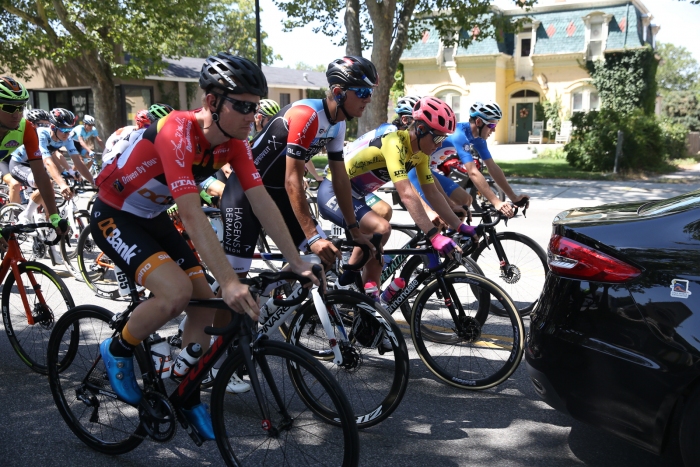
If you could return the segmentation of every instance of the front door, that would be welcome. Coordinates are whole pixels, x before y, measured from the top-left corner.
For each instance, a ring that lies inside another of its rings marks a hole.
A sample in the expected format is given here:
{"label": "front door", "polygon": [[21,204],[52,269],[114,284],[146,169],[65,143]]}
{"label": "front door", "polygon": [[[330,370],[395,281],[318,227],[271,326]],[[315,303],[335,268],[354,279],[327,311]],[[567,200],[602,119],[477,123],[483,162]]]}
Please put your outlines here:
{"label": "front door", "polygon": [[527,143],[529,135],[529,133],[532,129],[533,115],[533,103],[516,103],[516,137],[515,139],[516,143]]}

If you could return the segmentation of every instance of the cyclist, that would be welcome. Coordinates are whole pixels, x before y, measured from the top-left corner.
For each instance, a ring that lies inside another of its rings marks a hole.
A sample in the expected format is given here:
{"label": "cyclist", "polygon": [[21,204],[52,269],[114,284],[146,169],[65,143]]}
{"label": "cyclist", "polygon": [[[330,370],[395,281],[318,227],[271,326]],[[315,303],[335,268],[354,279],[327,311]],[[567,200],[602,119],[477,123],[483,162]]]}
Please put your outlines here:
{"label": "cyclist", "polygon": [[[233,309],[257,319],[260,310],[245,285],[241,284],[225,258],[217,237],[201,209],[197,185],[227,163],[231,164],[239,181],[257,212],[265,213],[266,227],[291,264],[293,270],[312,278],[311,267],[300,259],[282,225],[282,217],[262,185],[261,179],[253,164],[247,137],[260,97],[268,93],[267,82],[260,68],[245,58],[220,53],[206,59],[201,69],[199,83],[203,91],[202,108],[192,111],[174,111],[147,129],[133,132],[125,139],[120,140],[104,157],[104,167],[97,180],[99,188],[98,197],[91,214],[94,243],[125,273],[152,292],[154,296],[138,305],[120,334],[103,342],[100,347],[110,383],[120,398],[134,405],[140,402],[142,393],[135,380],[132,357],[134,348],[164,324],[187,308],[187,321],[182,338],[182,347],[197,341],[206,352],[211,340],[203,328],[213,323],[214,311],[205,308],[187,307],[191,297],[212,298],[213,294],[193,253],[166,213],[167,208],[176,201],[181,219],[198,252],[220,284],[223,298]],[[185,401],[185,416],[204,439],[214,439],[211,419],[197,391]]]}
{"label": "cyclist", "polygon": [[[451,108],[445,103],[433,97],[423,97],[415,106],[412,115],[413,121],[407,130],[400,130],[375,138],[368,146],[345,161],[345,170],[350,179],[354,197],[353,204],[363,234],[381,233],[385,244],[392,230],[389,223],[375,213],[367,206],[364,197],[389,181],[393,182],[406,208],[418,227],[425,232],[434,247],[445,255],[459,248],[452,240],[440,234],[426,214],[407,177],[407,172],[414,167],[418,172],[424,193],[440,216],[452,228],[470,236],[475,236],[474,228],[461,223],[434,185],[428,158],[455,129],[455,117]],[[345,226],[345,220],[337,213],[338,206],[331,179],[338,175],[334,171],[322,183],[318,192],[318,205],[322,216],[340,226]],[[383,264],[373,258],[365,267],[362,281],[379,283]],[[360,252],[357,248],[349,259],[351,263],[359,260]]]}
{"label": "cyclist", "polygon": [[[311,214],[306,199],[303,181],[306,163],[324,147],[328,150],[329,166],[342,171],[342,176],[334,178],[333,185],[339,196],[340,207],[354,239],[374,249],[371,244],[361,233],[353,211],[350,184],[344,169],[342,154],[346,126],[345,121],[362,115],[378,81],[376,69],[370,61],[361,57],[346,56],[330,63],[326,72],[329,88],[325,99],[304,99],[284,107],[252,141],[253,159],[267,190],[281,211],[295,245],[302,251],[309,249],[326,263],[331,263],[340,255]],[[261,213],[251,212],[250,204],[243,196],[240,184],[235,177],[228,177],[221,201],[225,227],[224,247],[231,264],[237,273],[244,274],[248,272],[260,230]]]}
{"label": "cyclist", "polygon": [[272,118],[276,114],[280,111],[280,107],[278,103],[271,99],[262,99],[260,102],[259,108],[255,116],[254,136],[262,130]]}
{"label": "cyclist", "polygon": [[[29,94],[24,86],[10,77],[0,77],[0,168],[4,180],[11,173],[7,159],[11,151],[15,151],[18,146],[23,148],[27,156],[27,161],[35,185],[44,197],[45,206],[51,223],[56,227],[58,233],[65,231],[67,224],[65,220],[61,220],[57,209],[51,180],[40,163],[42,154],[39,145],[39,139],[33,123],[21,117],[22,113],[29,98]],[[12,191],[11,196],[15,193],[19,202],[19,193]]]}
{"label": "cyclist", "polygon": [[46,127],[50,127],[50,117],[49,112],[43,109],[33,109],[26,111],[25,118],[34,124],[35,128]]}
{"label": "cyclist", "polygon": [[[385,134],[399,130],[406,130],[413,121],[412,114],[414,105],[420,100],[420,97],[411,95],[400,98],[395,109],[397,116],[391,123],[383,123],[377,128],[366,133],[347,146],[344,151],[346,160],[361,150],[367,147],[372,140]],[[389,222],[393,214],[393,210],[390,204],[384,201],[375,194],[371,193],[366,196],[365,200],[368,206],[376,213]]]}
{"label": "cyclist", "polygon": [[[476,151],[481,157],[489,172],[498,186],[502,188],[510,200],[516,203],[529,196],[525,193],[518,195],[512,189],[502,171],[493,159],[487,147],[486,141],[502,118],[502,112],[497,103],[490,101],[485,102],[477,101],[470,108],[470,118],[468,122],[461,122],[457,124],[455,133],[448,137],[441,147],[431,155],[431,168],[435,177],[440,183],[446,195],[458,205],[471,205],[471,196],[454,181],[438,172],[438,166],[446,161],[448,157],[456,153],[463,164],[470,178],[476,187],[498,211],[511,218],[514,212],[510,203],[501,201],[492,191],[483,175],[476,166],[471,150]],[[414,186],[424,200],[417,175],[414,171],[408,174]]]}
{"label": "cyclist", "polygon": [[148,110],[148,116],[151,123],[155,123],[157,119],[163,118],[167,115],[174,110],[170,105],[161,103],[155,103],[150,106]]}
{"label": "cyclist", "polygon": [[[0,169],[2,172],[2,179],[9,188],[9,202],[21,204],[21,193],[22,183],[16,180],[11,174],[9,163],[10,158],[8,157],[0,163]],[[49,117],[48,112],[42,109],[29,110],[24,112],[26,121],[31,122],[35,128],[44,127],[49,127],[49,122],[48,121]]]}
{"label": "cyclist", "polygon": [[84,115],[83,120],[83,125],[76,125],[70,135],[70,136],[74,143],[76,149],[82,158],[88,160],[87,165],[88,169],[92,164],[92,159],[94,156],[94,147],[87,142],[88,138],[94,138],[103,150],[104,152],[104,146],[103,141],[99,138],[95,123],[95,118],[89,115]]}
{"label": "cyclist", "polygon": [[[172,111],[172,107],[166,106],[171,109],[168,112],[164,104],[156,110],[156,113],[150,113],[150,109],[138,111],[135,117],[135,121],[136,125],[130,125],[117,129],[107,140],[105,144],[105,151],[110,151],[114,146],[118,140],[125,139],[134,131],[147,128],[156,120],[166,115]],[[151,118],[157,115],[160,115],[156,118]],[[153,107],[161,104],[154,104]]]}

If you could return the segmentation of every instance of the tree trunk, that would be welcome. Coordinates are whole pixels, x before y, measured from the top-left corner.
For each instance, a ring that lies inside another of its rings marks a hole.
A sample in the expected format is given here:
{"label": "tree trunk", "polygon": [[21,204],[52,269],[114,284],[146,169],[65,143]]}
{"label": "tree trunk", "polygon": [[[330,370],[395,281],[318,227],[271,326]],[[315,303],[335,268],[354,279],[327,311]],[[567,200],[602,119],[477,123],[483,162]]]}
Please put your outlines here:
{"label": "tree trunk", "polygon": [[95,109],[95,116],[97,123],[98,131],[104,141],[117,129],[120,123],[118,113],[116,91],[114,83],[113,74],[110,65],[103,62],[95,51],[88,51],[83,53],[86,63],[86,70],[88,74],[92,76],[95,84],[92,87]]}
{"label": "tree trunk", "polygon": [[362,56],[362,37],[361,28],[359,20],[360,4],[360,0],[347,0],[346,5],[346,11],[344,19],[347,34],[346,55],[351,56]]}

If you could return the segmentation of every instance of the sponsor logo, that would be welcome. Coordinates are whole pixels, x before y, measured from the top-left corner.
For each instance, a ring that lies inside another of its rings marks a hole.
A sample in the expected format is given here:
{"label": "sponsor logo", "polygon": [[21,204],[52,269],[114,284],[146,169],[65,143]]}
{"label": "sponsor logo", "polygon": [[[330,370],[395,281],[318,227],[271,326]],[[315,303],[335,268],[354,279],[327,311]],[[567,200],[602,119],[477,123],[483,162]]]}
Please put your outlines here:
{"label": "sponsor logo", "polygon": [[139,271],[137,275],[137,281],[138,283],[143,285],[143,280],[145,273],[149,271],[152,267],[151,263],[149,262],[144,265]]}
{"label": "sponsor logo", "polygon": [[241,253],[241,242],[243,210],[242,208],[226,208],[225,217],[224,243],[228,250],[237,253]]}
{"label": "sponsor logo", "polygon": [[253,172],[253,178],[254,180],[258,180],[260,179],[260,175],[259,172],[255,172],[254,174]]}
{"label": "sponsor logo", "polygon": [[182,179],[174,181],[170,185],[171,192],[177,189],[182,187],[191,186],[196,187],[196,184],[194,180],[188,179]]}
{"label": "sponsor logo", "polygon": [[174,203],[174,199],[169,195],[160,195],[150,190],[143,188],[137,192],[142,196],[155,204],[164,205],[169,205]]}
{"label": "sponsor logo", "polygon": [[404,170],[396,170],[398,171],[394,171],[394,177],[397,177],[406,176],[406,171]]}
{"label": "sponsor logo", "polygon": [[330,209],[334,211],[335,211],[339,208],[337,200],[335,196],[334,196],[326,202],[326,206]]}
{"label": "sponsor logo", "polygon": [[181,168],[185,168],[185,156],[187,152],[192,153],[193,149],[190,135],[192,124],[187,118],[176,118],[177,126],[174,137],[176,138],[171,142],[176,159],[175,161]]}
{"label": "sponsor logo", "polygon": [[115,180],[113,184],[113,186],[118,192],[122,192],[124,190],[124,186],[122,184],[119,180]]}
{"label": "sponsor logo", "polygon": [[202,269],[200,268],[198,268],[188,273],[188,277],[192,278],[194,276],[202,275],[204,274]]}
{"label": "sponsor logo", "polygon": [[4,146],[8,148],[18,147],[19,146],[19,142],[14,140],[9,140],[11,141],[6,142]]}
{"label": "sponsor logo", "polygon": [[170,256],[166,254],[160,254],[158,257],[158,258],[160,261],[164,261],[170,258]]}
{"label": "sponsor logo", "polygon": [[272,149],[268,146],[255,158],[254,163],[257,166],[265,157],[271,150]]}
{"label": "sponsor logo", "polygon": [[113,218],[108,218],[98,223],[98,226],[106,240],[126,263],[130,265],[130,261],[136,254],[136,250],[138,246],[135,244],[130,246],[123,242],[120,236],[121,233],[114,222]]}

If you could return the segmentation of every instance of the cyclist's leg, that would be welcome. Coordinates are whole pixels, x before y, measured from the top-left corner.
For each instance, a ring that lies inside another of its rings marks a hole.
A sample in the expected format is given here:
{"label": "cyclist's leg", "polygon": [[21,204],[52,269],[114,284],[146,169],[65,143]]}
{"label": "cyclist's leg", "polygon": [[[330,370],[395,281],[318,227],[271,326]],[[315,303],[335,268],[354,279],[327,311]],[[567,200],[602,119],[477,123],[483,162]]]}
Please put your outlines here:
{"label": "cyclist's leg", "polygon": [[11,174],[10,159],[8,158],[0,162],[0,175],[4,183],[8,185],[9,189],[9,202],[14,203],[20,203],[21,201],[20,190],[21,192],[21,185]]}
{"label": "cyclist's leg", "polygon": [[393,210],[391,206],[373,193],[366,196],[365,200],[368,206],[377,214],[389,222],[391,219],[393,214]]}
{"label": "cyclist's leg", "polygon": [[[33,173],[27,163],[22,163],[14,161],[10,161],[9,167],[10,169],[10,176],[17,187],[24,185],[30,188],[36,188]],[[42,200],[39,191],[35,189],[29,197],[25,211],[18,217],[18,221],[21,223],[33,222],[33,216]]]}
{"label": "cyclist's leg", "polygon": [[465,205],[470,206],[472,200],[471,196],[452,179],[442,174],[432,170],[433,178],[438,181],[448,197],[457,204],[461,206]]}

